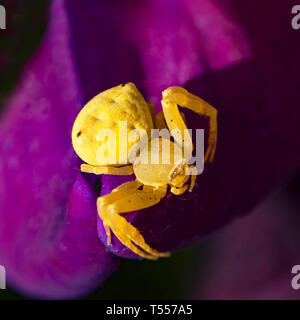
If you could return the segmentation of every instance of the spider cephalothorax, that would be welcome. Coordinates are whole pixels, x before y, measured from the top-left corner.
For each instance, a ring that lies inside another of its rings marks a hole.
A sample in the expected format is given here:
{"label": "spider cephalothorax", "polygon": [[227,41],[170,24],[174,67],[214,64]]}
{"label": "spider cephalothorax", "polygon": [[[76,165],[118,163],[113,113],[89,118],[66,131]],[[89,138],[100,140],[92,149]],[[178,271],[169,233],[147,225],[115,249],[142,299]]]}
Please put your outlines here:
{"label": "spider cephalothorax", "polygon": [[[127,175],[135,174],[137,180],[124,183],[115,189],[109,194],[98,198],[97,203],[98,213],[103,222],[107,236],[107,243],[111,245],[111,230],[123,244],[142,257],[153,259],[170,255],[166,252],[159,252],[148,245],[139,231],[120,214],[152,206],[157,203],[165,196],[168,189],[174,194],[178,195],[188,190],[192,192],[198,172],[193,165],[188,164],[193,148],[191,137],[185,134],[187,128],[183,117],[178,109],[178,105],[189,109],[201,115],[209,117],[210,125],[207,149],[205,155],[205,161],[212,161],[216,150],[217,134],[217,110],[203,100],[180,87],[170,87],[163,92],[162,106],[163,111],[156,115],[153,104],[148,104],[132,82],[106,90],[95,97],[81,110],[75,121],[72,132],[72,140],[74,148],[79,157],[88,164],[81,164],[81,171],[96,174]],[[161,129],[168,128],[171,132],[176,129],[181,135],[174,135],[174,142],[163,137],[153,138],[151,132],[154,128]],[[132,158],[132,148],[141,141],[149,142],[141,145],[137,156]],[[114,139],[105,138],[100,133],[111,132]],[[108,151],[114,151],[112,156],[107,156]],[[183,156],[182,147],[185,143],[185,151]],[[164,143],[168,143],[168,148],[163,147]],[[140,134],[135,134],[137,129]],[[126,127],[122,126],[126,121]]]}

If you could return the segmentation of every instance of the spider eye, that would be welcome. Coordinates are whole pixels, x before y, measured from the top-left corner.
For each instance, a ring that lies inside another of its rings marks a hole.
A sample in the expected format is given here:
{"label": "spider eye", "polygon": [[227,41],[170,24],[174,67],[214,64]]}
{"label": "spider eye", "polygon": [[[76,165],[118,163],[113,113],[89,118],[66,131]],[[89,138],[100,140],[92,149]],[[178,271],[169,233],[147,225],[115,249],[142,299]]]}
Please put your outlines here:
{"label": "spider eye", "polygon": [[80,131],[77,133],[77,137],[81,137],[80,136],[82,132]]}

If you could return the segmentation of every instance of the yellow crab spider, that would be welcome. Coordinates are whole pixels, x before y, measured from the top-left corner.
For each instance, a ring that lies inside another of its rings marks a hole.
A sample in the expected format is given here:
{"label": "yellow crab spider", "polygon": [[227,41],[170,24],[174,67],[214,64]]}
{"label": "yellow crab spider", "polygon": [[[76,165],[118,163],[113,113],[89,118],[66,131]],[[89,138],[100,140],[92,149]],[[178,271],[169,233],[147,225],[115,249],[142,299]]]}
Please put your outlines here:
{"label": "yellow crab spider", "polygon": [[[157,204],[166,194],[168,187],[173,194],[178,195],[183,193],[188,189],[192,191],[196,178],[196,174],[186,175],[186,169],[192,167],[184,157],[178,160],[177,155],[182,152],[182,141],[177,141],[175,136],[174,141],[169,141],[170,145],[169,152],[170,159],[169,163],[162,162],[163,154],[162,148],[163,138],[150,138],[150,144],[157,142],[160,147],[153,152],[149,144],[139,152],[139,161],[130,162],[126,153],[120,152],[122,146],[118,139],[125,139],[120,136],[120,130],[121,122],[127,121],[127,140],[124,148],[128,150],[142,138],[128,135],[130,131],[136,129],[143,130],[146,136],[151,137],[151,130],[155,128],[167,128],[171,131],[177,129],[184,135],[183,131],[187,129],[184,118],[178,110],[178,105],[189,109],[201,115],[208,117],[210,124],[207,149],[205,153],[205,161],[212,161],[215,154],[217,138],[217,113],[216,109],[203,100],[181,87],[171,87],[162,92],[162,107],[163,111],[155,115],[154,105],[146,102],[144,98],[133,83],[127,83],[107,90],[99,94],[87,103],[78,115],[74,123],[72,133],[72,141],[75,152],[86,164],[81,164],[81,171],[96,174],[127,175],[135,174],[137,180],[124,183],[116,188],[109,194],[97,198],[97,207],[98,213],[103,222],[107,237],[107,243],[111,246],[111,231],[126,246],[139,256],[150,259],[169,256],[169,252],[160,252],[150,247],[145,241],[141,233],[122,216],[123,213],[139,210]],[[112,145],[110,139],[102,139],[98,134],[101,129],[109,129],[115,134],[116,142]],[[116,149],[116,157],[114,161],[109,158],[99,161],[99,153],[105,153],[112,148]],[[155,151],[159,157],[158,163],[143,163],[140,159],[147,157]],[[189,134],[185,142],[190,150],[194,148]]]}

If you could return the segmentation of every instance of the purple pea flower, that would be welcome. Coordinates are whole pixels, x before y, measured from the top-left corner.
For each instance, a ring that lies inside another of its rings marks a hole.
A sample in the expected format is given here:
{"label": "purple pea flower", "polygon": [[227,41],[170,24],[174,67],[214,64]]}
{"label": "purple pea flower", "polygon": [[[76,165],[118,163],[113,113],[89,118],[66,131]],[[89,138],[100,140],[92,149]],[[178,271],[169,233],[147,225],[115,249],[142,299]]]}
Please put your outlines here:
{"label": "purple pea flower", "polygon": [[[135,83],[147,99],[155,103],[159,112],[162,90],[172,85],[180,85],[213,104],[219,110],[219,137],[216,158],[198,179],[193,193],[177,197],[168,194],[157,206],[125,215],[143,234],[148,244],[160,250],[174,250],[199,241],[206,235],[225,225],[236,217],[246,213],[273,189],[279,186],[299,167],[300,155],[297,146],[298,137],[299,93],[297,78],[299,44],[289,21],[290,7],[285,3],[274,4],[270,1],[211,1],[206,0],[146,1],[96,1],[88,0],[84,2],[55,0],[52,5],[48,30],[40,47],[24,69],[22,78],[8,104],[0,125],[2,141],[0,147],[0,263],[6,267],[10,284],[28,294],[45,298],[77,297],[88,292],[111,274],[118,265],[118,256],[137,258],[113,236],[113,247],[107,247],[101,220],[97,221],[95,181],[99,178],[81,174],[79,170],[80,163],[71,146],[71,128],[77,114],[86,102],[99,92],[122,82],[131,81]],[[101,194],[105,194],[131,177],[100,176]],[[195,114],[186,112],[188,128],[195,129],[204,125]],[[267,24],[265,11],[271,15]]]}

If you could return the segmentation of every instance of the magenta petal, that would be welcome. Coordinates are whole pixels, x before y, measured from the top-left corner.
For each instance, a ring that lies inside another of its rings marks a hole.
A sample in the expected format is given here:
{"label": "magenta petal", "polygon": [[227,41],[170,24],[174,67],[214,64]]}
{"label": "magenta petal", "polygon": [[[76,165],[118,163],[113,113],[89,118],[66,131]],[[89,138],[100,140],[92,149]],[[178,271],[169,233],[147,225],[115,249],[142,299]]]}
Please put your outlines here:
{"label": "magenta petal", "polygon": [[40,48],[29,65],[25,68],[22,80],[10,102],[1,123],[0,133],[3,138],[0,147],[0,264],[5,265],[10,285],[27,294],[45,298],[58,298],[75,297],[87,292],[100,283],[114,270],[117,264],[117,259],[107,252],[97,236],[96,225],[95,195],[79,174],[77,158],[72,149],[70,136],[73,121],[82,104],[81,91],[75,70],[69,45],[68,24],[61,1],[55,1],[51,14],[54,18],[50,24],[48,32]]}

